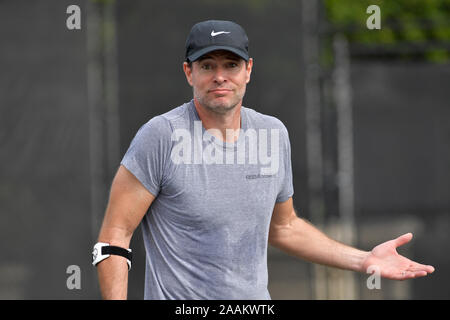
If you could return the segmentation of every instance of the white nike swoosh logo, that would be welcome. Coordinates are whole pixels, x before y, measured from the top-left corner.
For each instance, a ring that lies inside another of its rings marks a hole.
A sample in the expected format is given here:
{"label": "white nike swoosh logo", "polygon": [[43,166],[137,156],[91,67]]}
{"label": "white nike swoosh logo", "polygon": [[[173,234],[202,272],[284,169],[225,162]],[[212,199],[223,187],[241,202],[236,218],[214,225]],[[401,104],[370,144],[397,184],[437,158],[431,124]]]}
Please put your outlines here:
{"label": "white nike swoosh logo", "polygon": [[222,31],[216,32],[214,32],[214,29],[211,33],[211,36],[214,37],[221,34],[227,34],[231,32]]}

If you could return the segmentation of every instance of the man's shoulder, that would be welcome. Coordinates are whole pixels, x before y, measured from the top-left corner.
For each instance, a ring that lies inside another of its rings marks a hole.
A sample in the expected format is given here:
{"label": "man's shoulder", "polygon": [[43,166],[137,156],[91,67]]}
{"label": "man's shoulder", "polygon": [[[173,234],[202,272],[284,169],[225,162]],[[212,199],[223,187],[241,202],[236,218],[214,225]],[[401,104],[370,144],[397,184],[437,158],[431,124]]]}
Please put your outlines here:
{"label": "man's shoulder", "polygon": [[170,122],[175,121],[176,121],[181,118],[181,119],[185,119],[189,118],[188,111],[189,113],[189,106],[190,102],[187,102],[164,113],[158,116],[165,119]]}
{"label": "man's shoulder", "polygon": [[273,129],[271,128],[278,129],[287,130],[284,124],[281,120],[274,116],[262,113],[255,110],[247,107],[242,107],[245,111],[248,118],[249,124],[249,126],[254,128],[256,129],[260,128],[269,129]]}
{"label": "man's shoulder", "polygon": [[184,103],[186,104],[181,105],[170,110],[162,114],[156,115],[146,122],[143,126],[144,127],[151,130],[156,130],[162,133],[169,133],[173,131],[174,127],[177,127],[180,122],[185,122],[189,121],[188,107],[188,103]]}

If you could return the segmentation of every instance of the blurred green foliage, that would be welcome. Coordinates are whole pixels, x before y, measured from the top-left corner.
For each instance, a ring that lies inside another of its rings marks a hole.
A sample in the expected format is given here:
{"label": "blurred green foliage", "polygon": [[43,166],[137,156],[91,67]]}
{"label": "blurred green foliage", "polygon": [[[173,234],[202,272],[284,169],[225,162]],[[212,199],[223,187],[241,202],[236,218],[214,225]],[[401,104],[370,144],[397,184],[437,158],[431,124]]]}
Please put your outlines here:
{"label": "blurred green foliage", "polygon": [[[324,0],[327,19],[334,30],[344,33],[350,42],[367,45],[381,45],[387,47],[394,47],[400,45],[422,45],[424,58],[437,62],[444,62],[450,59],[449,47],[450,41],[450,0]],[[366,26],[366,21],[370,15],[366,11],[371,4],[379,5],[381,13],[381,30],[369,30]]]}

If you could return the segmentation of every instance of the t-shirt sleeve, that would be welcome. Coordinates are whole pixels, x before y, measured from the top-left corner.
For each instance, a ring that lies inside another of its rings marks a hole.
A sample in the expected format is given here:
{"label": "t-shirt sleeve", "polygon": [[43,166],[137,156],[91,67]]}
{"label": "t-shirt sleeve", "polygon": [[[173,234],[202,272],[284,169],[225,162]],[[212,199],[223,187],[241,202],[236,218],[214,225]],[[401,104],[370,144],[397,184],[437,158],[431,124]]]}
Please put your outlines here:
{"label": "t-shirt sleeve", "polygon": [[129,170],[144,186],[151,193],[156,197],[159,193],[165,177],[165,171],[167,162],[170,156],[171,144],[171,127],[168,121],[160,115],[153,118],[141,127],[133,139],[120,164]]}
{"label": "t-shirt sleeve", "polygon": [[288,132],[284,124],[280,132],[280,143],[281,151],[280,153],[282,166],[281,177],[279,185],[279,190],[276,201],[277,203],[287,201],[294,193],[292,172],[291,155],[291,147]]}

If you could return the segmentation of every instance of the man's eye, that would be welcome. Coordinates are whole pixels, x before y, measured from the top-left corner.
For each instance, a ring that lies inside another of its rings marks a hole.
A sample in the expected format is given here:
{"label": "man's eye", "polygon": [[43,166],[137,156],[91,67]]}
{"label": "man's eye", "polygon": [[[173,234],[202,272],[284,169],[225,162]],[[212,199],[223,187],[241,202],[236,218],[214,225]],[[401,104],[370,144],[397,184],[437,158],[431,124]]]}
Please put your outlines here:
{"label": "man's eye", "polygon": [[232,68],[234,68],[238,66],[238,64],[236,63],[229,63],[229,67]]}
{"label": "man's eye", "polygon": [[211,69],[211,66],[207,64],[203,64],[205,65],[202,65],[202,69],[207,70]]}

